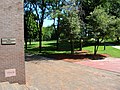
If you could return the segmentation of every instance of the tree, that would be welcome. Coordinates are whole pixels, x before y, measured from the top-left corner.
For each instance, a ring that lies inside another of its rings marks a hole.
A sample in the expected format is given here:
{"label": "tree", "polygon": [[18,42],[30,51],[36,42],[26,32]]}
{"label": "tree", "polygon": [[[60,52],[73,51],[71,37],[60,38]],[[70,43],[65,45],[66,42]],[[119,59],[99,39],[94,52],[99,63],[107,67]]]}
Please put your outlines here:
{"label": "tree", "polygon": [[44,41],[52,40],[53,39],[53,35],[55,35],[55,34],[54,30],[52,26],[47,26],[49,27],[43,27],[42,33],[43,35],[42,34],[43,38],[42,36],[43,40]]}
{"label": "tree", "polygon": [[119,36],[120,38],[120,18],[113,18],[115,19],[111,21],[109,25],[110,29],[112,32],[110,36],[110,37],[114,38],[117,37],[117,42],[119,42],[120,41]]}
{"label": "tree", "polygon": [[65,0],[53,0],[53,2],[51,4],[52,8],[51,9],[51,17],[53,20],[54,21],[53,25],[56,35],[55,33],[56,37],[55,35],[56,39],[57,42],[56,43],[56,48],[58,51],[59,47],[59,43],[60,29],[60,22],[63,15],[62,10],[63,12],[63,8],[62,8],[64,5]]}
{"label": "tree", "polygon": [[[24,36],[28,38],[31,45],[31,41],[32,41],[32,39],[36,39],[37,37],[36,36],[37,36],[38,28],[37,28],[36,15],[34,13],[30,12],[29,11],[25,13],[25,17],[24,18],[25,18],[25,27],[26,27],[25,33],[26,32],[26,36]],[[27,31],[26,31],[27,30]]]}
{"label": "tree", "polygon": [[120,31],[120,27],[119,29],[120,23],[119,25],[120,21],[120,0],[111,0],[107,3],[109,3],[109,13],[110,15],[115,16],[115,18],[114,22],[112,26],[114,26],[111,28],[114,28],[115,34],[115,38],[116,36],[118,43],[120,40],[119,39]]}
{"label": "tree", "polygon": [[31,45],[31,40],[36,38],[38,30],[38,23],[36,22],[37,18],[36,14],[33,13],[32,4],[26,0],[24,2],[24,29],[25,43],[25,47],[27,50],[27,42],[29,41]]}
{"label": "tree", "polygon": [[28,36],[29,33],[28,32],[30,31],[29,27],[31,26],[28,24],[29,16],[32,10],[31,5],[28,4],[30,3],[26,0],[24,2],[24,35],[25,45],[25,49],[27,49],[27,45],[29,34]]}
{"label": "tree", "polygon": [[111,0],[107,1],[107,3],[109,7],[108,8],[109,14],[117,17],[118,19],[120,16],[120,0]]}
{"label": "tree", "polygon": [[95,40],[94,55],[96,55],[99,47],[99,45],[104,39],[106,37],[110,34],[111,31],[109,27],[110,21],[114,20],[114,17],[113,17],[109,15],[105,12],[104,8],[100,7],[102,6],[97,6],[99,7],[95,8],[93,12],[91,12],[91,15],[87,17],[87,19],[89,22],[88,26],[91,31],[90,32],[92,36]]}
{"label": "tree", "polygon": [[80,35],[79,40],[79,44],[80,42],[79,46],[79,50],[82,51],[82,47],[83,41],[87,34],[86,33],[85,21],[84,23],[85,19],[84,21],[85,17],[84,19],[85,15],[85,11],[83,9],[83,4],[84,0],[76,0],[76,5],[78,9],[78,19],[80,24],[81,32],[78,34]]}
{"label": "tree", "polygon": [[76,6],[76,3],[75,2],[77,1],[71,0],[70,1],[69,0],[63,8],[64,8],[65,17],[64,15],[60,23],[62,31],[64,31],[64,33],[70,41],[71,45],[71,54],[74,54],[74,41],[75,39],[79,39],[80,35],[81,28],[80,27],[80,23],[78,17],[78,10]]}
{"label": "tree", "polygon": [[120,40],[120,18],[117,18],[116,21],[116,25],[115,29],[116,27],[115,31],[115,35],[117,38],[118,43]]}
{"label": "tree", "polygon": [[52,1],[53,0],[25,0],[26,4],[27,2],[30,4],[25,5],[29,7],[30,5],[33,12],[34,13],[37,15],[37,20],[38,26],[37,26],[39,30],[38,32],[39,34],[39,52],[41,52],[42,48],[42,30],[44,19],[50,14],[48,14],[50,10],[48,9],[51,7],[50,4]]}
{"label": "tree", "polygon": [[86,24],[87,22],[86,17],[90,15],[90,12],[93,12],[96,7],[100,5],[102,5],[106,3],[106,0],[77,0],[81,2],[81,7],[84,12],[83,18],[84,18],[83,20]]}

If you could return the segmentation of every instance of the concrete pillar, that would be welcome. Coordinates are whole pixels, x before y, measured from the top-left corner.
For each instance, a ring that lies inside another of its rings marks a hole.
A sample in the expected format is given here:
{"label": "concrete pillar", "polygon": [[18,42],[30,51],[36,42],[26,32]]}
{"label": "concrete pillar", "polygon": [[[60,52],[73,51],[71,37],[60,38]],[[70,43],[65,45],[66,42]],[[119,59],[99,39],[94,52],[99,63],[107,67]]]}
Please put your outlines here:
{"label": "concrete pillar", "polygon": [[11,83],[15,83],[24,84],[25,82],[25,69],[24,52],[24,31],[23,14],[24,14],[23,7],[23,0],[0,0],[0,82],[7,81]]}

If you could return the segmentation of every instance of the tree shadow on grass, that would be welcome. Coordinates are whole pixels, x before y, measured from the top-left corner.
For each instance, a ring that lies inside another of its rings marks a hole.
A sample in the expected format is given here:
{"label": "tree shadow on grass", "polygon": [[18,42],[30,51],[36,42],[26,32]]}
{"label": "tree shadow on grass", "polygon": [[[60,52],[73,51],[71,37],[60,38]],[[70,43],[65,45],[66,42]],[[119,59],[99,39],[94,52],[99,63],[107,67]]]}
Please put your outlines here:
{"label": "tree shadow on grass", "polygon": [[25,61],[41,61],[45,60],[43,61],[54,60],[52,58],[48,58],[43,56],[44,55],[31,54],[25,54]]}
{"label": "tree shadow on grass", "polygon": [[[66,50],[66,52],[70,51],[70,45],[67,41],[67,43],[61,43],[59,44],[59,48],[60,49],[56,50],[56,45],[55,43],[51,43],[47,44],[49,46],[43,47],[42,48],[42,53],[39,54],[39,48],[40,47],[36,47],[32,48],[34,47],[28,48],[28,52],[32,52],[32,54],[30,55],[26,55],[26,57],[25,57],[27,61],[36,60],[63,60],[67,59],[80,60],[101,60],[107,57],[109,55],[99,54],[96,55],[92,54],[86,54],[88,53],[84,54],[80,53],[72,55],[73,54],[64,53]],[[59,55],[59,52],[63,52],[61,53]],[[35,52],[38,53],[38,54],[35,54]],[[87,47],[87,46],[88,45],[84,46]],[[46,57],[48,58],[43,58]],[[90,47],[90,44],[89,45]]]}

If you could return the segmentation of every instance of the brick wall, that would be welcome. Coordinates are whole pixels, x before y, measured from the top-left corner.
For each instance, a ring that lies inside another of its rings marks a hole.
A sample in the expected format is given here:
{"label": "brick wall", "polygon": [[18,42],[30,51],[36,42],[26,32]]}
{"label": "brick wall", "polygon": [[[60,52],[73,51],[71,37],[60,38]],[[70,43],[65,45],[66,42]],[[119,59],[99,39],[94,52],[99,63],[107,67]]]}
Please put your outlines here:
{"label": "brick wall", "polygon": [[[23,27],[24,29],[23,22],[23,0],[0,0],[0,82],[6,81],[23,84],[25,83],[25,71],[24,54],[24,32]],[[16,40],[16,44],[14,45],[2,45],[1,43],[1,39],[3,38],[15,38]],[[9,69],[15,70],[15,72],[14,72]],[[5,75],[7,74],[8,76]]]}

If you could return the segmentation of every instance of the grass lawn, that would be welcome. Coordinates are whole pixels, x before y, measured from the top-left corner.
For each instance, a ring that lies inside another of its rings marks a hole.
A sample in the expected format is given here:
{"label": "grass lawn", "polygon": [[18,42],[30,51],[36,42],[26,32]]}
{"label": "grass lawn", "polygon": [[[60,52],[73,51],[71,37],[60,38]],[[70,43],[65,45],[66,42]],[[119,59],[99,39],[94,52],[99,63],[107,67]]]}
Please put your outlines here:
{"label": "grass lawn", "polygon": [[[107,54],[111,56],[112,57],[116,57],[120,58],[120,50],[117,49],[112,47],[113,46],[106,46],[106,50],[105,51],[103,46],[99,46],[99,49],[97,53],[100,54]],[[87,46],[89,47],[84,47],[83,50],[87,50],[91,53],[93,53],[94,47],[95,46]]]}
{"label": "grass lawn", "polygon": [[[66,54],[70,53],[69,48],[69,47],[70,46],[66,47],[66,43],[60,44],[58,45],[60,46],[59,50],[56,50],[56,41],[42,41],[42,54],[45,54],[43,53],[48,54],[60,54],[65,53]],[[39,54],[39,47],[38,49],[39,45],[39,42],[32,42],[32,43],[30,46],[28,43],[28,48],[29,49],[25,50],[25,52],[35,54]]]}
{"label": "grass lawn", "polygon": [[[70,51],[70,44],[65,42],[59,44],[59,49],[57,52],[56,47],[56,41],[43,41],[42,44],[42,54],[64,54],[62,53],[67,54],[71,53],[70,52],[69,49]],[[112,47],[113,46],[106,46],[106,50],[105,51],[103,46],[99,46],[99,49],[97,53],[100,54],[108,54],[113,57],[119,57],[120,59],[120,50],[117,49]],[[34,54],[39,54],[39,50],[38,46],[39,48],[39,43],[37,42],[32,42],[32,43],[30,46],[28,43],[28,50],[24,51],[26,52]],[[90,52],[88,53],[93,53],[94,49],[94,46],[86,46],[88,47],[83,47],[83,50],[87,50]]]}

